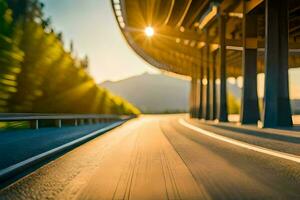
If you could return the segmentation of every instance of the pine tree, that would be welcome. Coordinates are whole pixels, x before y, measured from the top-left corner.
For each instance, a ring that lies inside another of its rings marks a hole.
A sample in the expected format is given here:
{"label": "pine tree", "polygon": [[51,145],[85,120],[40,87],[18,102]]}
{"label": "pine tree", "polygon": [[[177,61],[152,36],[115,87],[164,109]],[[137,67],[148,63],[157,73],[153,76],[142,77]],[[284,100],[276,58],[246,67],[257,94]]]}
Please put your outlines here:
{"label": "pine tree", "polygon": [[0,30],[0,65],[0,112],[9,112],[10,104],[13,94],[17,92],[17,84],[16,79],[21,70],[20,63],[23,58],[23,54],[18,47],[18,42],[20,37],[20,33],[17,28],[13,28],[12,24],[13,20],[12,12],[9,8],[5,0],[0,0],[0,25],[1,23]]}
{"label": "pine tree", "polygon": [[44,17],[43,10],[44,5],[37,0],[0,0],[0,22],[1,26],[0,33],[0,112],[28,112],[51,113],[93,113],[138,114],[139,112],[135,107],[118,97],[113,96],[109,92],[98,87],[94,81],[87,72],[89,61],[87,56],[82,59],[75,57],[72,52],[73,44],[70,53],[64,49],[61,33],[56,33],[51,26],[51,20]]}

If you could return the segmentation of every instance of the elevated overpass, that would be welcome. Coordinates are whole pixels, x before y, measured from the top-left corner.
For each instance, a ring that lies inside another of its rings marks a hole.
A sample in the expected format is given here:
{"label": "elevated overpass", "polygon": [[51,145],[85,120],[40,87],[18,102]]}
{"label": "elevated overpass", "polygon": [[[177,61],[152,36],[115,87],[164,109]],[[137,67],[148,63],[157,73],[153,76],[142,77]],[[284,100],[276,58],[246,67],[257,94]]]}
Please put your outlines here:
{"label": "elevated overpass", "polygon": [[[243,82],[240,119],[241,124],[250,124],[257,123],[263,127],[292,126],[289,92],[288,69],[300,67],[300,28],[299,23],[300,2],[296,0],[283,1],[279,0],[170,0],[163,1],[159,0],[112,0],[112,6],[120,28],[129,45],[133,48],[135,52],[152,65],[164,71],[191,77],[191,107],[190,111],[191,117],[224,122],[228,121],[227,103],[226,78],[243,76]],[[264,105],[262,113],[259,112],[257,89],[257,73],[265,73]]]}
{"label": "elevated overpass", "polygon": [[[185,115],[143,115],[126,122],[127,116],[102,115],[36,114],[0,114],[0,122],[26,121],[32,129],[4,130],[0,135],[0,199],[164,199],[300,199],[300,142],[299,127],[278,129],[278,126],[292,126],[289,101],[288,80],[288,68],[299,67],[299,18],[300,2],[295,0],[287,2],[282,0],[250,1],[227,0],[219,1],[191,0],[113,0],[112,5],[121,30],[129,44],[143,58],[160,69],[168,72],[191,77],[191,119]],[[226,122],[228,118],[226,96],[226,80],[229,76],[233,77],[244,76],[244,81],[241,116],[241,123],[250,125],[237,126]],[[266,75],[264,107],[261,126],[274,128],[261,129],[250,123],[257,123],[259,116],[256,74],[264,71]],[[211,122],[217,119],[220,123]]]}

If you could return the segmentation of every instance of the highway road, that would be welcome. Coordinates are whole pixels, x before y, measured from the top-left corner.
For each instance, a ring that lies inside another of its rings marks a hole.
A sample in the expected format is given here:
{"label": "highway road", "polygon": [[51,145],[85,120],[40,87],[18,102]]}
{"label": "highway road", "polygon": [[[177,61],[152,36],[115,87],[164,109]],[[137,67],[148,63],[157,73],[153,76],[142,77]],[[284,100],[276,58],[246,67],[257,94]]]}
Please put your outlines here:
{"label": "highway road", "polygon": [[98,137],[88,142],[52,161],[0,191],[0,199],[131,199],[142,200],[151,199],[155,200],[164,199],[294,199],[300,199],[300,139],[299,132],[291,133],[266,133],[267,137],[260,133],[252,134],[248,131],[243,132],[204,124],[190,119],[183,115],[153,115],[151,116],[142,116],[137,119],[130,120],[121,126]]}
{"label": "highway road", "polygon": [[100,123],[98,124],[75,126],[65,126],[61,128],[42,128],[37,130],[33,129],[29,129],[5,130],[0,132],[0,170],[8,167],[27,159],[50,150],[77,139],[85,136],[92,132],[101,129],[113,123]]}

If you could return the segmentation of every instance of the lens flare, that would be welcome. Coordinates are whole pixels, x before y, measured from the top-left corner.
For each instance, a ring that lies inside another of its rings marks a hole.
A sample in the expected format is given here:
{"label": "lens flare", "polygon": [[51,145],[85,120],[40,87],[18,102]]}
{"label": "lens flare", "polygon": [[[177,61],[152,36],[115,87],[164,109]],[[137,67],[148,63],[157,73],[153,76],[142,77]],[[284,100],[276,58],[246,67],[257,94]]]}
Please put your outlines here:
{"label": "lens flare", "polygon": [[145,28],[145,33],[147,37],[152,37],[154,34],[154,29],[151,27],[149,26]]}

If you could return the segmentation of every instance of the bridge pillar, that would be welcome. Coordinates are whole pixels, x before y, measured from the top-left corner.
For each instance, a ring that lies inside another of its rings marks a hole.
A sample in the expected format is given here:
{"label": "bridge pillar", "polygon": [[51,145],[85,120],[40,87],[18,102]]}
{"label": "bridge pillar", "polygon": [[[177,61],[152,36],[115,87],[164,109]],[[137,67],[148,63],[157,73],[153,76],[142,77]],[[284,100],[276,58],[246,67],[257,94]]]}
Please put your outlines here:
{"label": "bridge pillar", "polygon": [[216,118],[216,54],[214,51],[212,54],[212,64],[210,66],[211,75],[210,78],[210,97],[210,120],[215,120]]}
{"label": "bridge pillar", "polygon": [[266,26],[265,33],[265,74],[264,109],[262,121],[262,126],[265,127],[288,126],[292,126],[291,112],[289,96],[288,73],[288,5],[288,1],[276,0],[265,0],[265,22]]}
{"label": "bridge pillar", "polygon": [[198,114],[200,113],[198,111],[199,107],[198,109],[199,103],[199,88],[198,77],[197,79],[198,74],[195,73],[198,73],[196,69],[195,71],[194,84],[194,91],[193,100],[194,104],[193,111],[193,116],[194,118],[198,118]]}
{"label": "bridge pillar", "polygon": [[[196,96],[195,101],[196,99],[196,105],[195,110],[196,116],[194,117],[199,118],[200,118],[200,114],[199,110],[200,104],[200,85],[201,87],[200,83],[200,79],[199,78],[197,78],[196,81]],[[198,77],[199,77],[199,70],[197,70],[197,77]]]}
{"label": "bridge pillar", "polygon": [[196,103],[195,99],[196,95],[196,86],[197,80],[193,75],[191,78],[190,98],[190,117],[193,118],[195,117]]}
{"label": "bridge pillar", "polygon": [[193,105],[194,103],[193,110],[193,117],[196,118],[197,114],[197,78],[193,78],[195,79],[194,82],[194,89],[193,102],[194,102]]}
{"label": "bridge pillar", "polygon": [[[199,112],[199,82],[198,78],[195,78],[195,86],[194,91],[195,89],[194,94],[195,94],[194,97],[194,105],[195,103],[194,110],[194,118],[198,118]],[[195,72],[198,73],[198,71]],[[198,76],[198,75],[199,74],[195,75]]]}
{"label": "bridge pillar", "polygon": [[243,52],[242,63],[243,83],[241,103],[240,122],[242,124],[255,124],[258,122],[259,118],[258,96],[257,93],[257,51],[256,46],[257,44],[252,47],[249,43],[249,38],[253,38],[257,37],[257,20],[255,16],[250,15],[246,14],[245,9],[245,1],[244,3],[244,7],[243,30]]}
{"label": "bridge pillar", "polygon": [[204,69],[202,68],[204,67],[203,62],[203,49],[201,49],[201,59],[199,78],[199,107],[198,114],[199,112],[198,117],[199,119],[203,118],[203,104],[204,106],[203,99],[203,93],[204,89],[203,80],[204,77],[203,76]]}
{"label": "bridge pillar", "polygon": [[189,100],[189,115],[191,119],[192,117],[192,76],[191,78],[190,85]]}
{"label": "bridge pillar", "polygon": [[205,104],[205,114],[204,118],[205,120],[209,120],[210,118],[210,89],[211,85],[210,78],[210,55],[209,38],[208,40],[209,33],[207,29],[206,31],[206,64],[206,71],[205,69],[206,75],[206,85],[205,90],[206,88],[205,95],[206,99]]}
{"label": "bridge pillar", "polygon": [[207,96],[206,98],[207,94],[206,89],[207,88],[206,75],[206,67],[203,68],[203,72],[202,87],[203,87],[202,90],[202,96],[203,100],[202,105],[202,119],[205,119],[206,117],[206,110]]}
{"label": "bridge pillar", "polygon": [[220,122],[227,122],[228,120],[227,101],[227,90],[226,81],[227,77],[226,70],[226,27],[226,21],[225,16],[224,16],[220,14],[219,19],[218,17],[219,35],[219,42],[220,46],[219,47],[219,51],[220,75],[219,97],[218,104],[218,113],[217,120]]}

